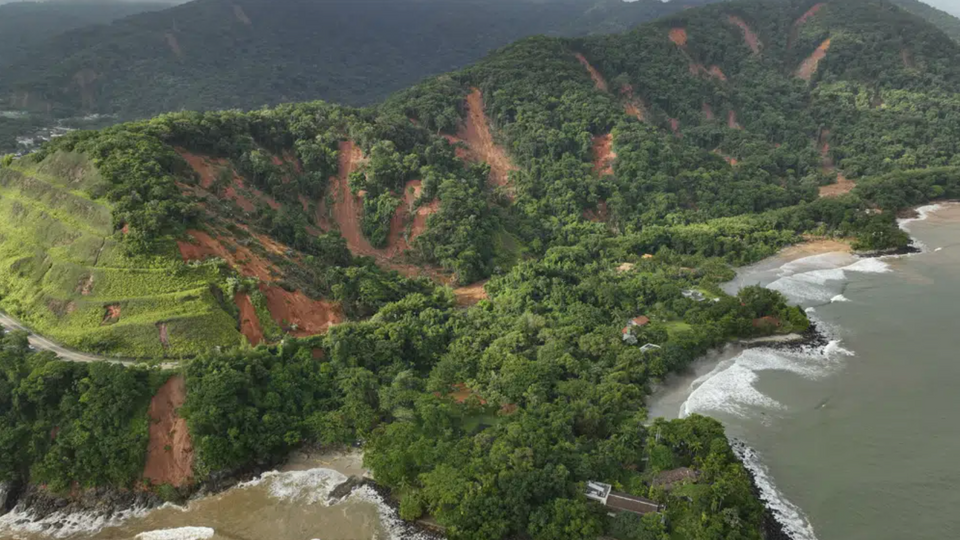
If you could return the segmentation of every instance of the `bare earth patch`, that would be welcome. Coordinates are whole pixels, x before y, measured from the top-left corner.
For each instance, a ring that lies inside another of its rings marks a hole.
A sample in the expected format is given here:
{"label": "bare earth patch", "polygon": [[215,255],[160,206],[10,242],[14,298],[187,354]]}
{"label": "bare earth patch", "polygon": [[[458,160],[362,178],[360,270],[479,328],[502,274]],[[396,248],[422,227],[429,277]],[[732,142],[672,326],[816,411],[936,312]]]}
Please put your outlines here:
{"label": "bare earth patch", "polygon": [[509,172],[516,170],[504,149],[495,143],[490,127],[489,121],[484,111],[485,108],[481,91],[474,87],[467,98],[467,120],[458,133],[458,138],[466,143],[469,149],[466,158],[471,161],[483,161],[489,164],[491,170],[490,181],[494,186],[506,188],[510,191]]}
{"label": "bare earth patch", "polygon": [[241,332],[252,346],[256,346],[264,341],[264,337],[262,329],[254,307],[248,294],[243,293],[237,293],[234,298],[235,303],[239,309],[240,315],[240,326]]}
{"label": "bare earth patch", "polygon": [[600,136],[594,136],[592,147],[594,162],[594,171],[600,175],[606,175],[613,174],[613,163],[616,158],[616,154],[613,149],[613,138],[612,133]]}
{"label": "bare earth patch", "polygon": [[686,30],[683,28],[674,28],[669,31],[669,37],[672,42],[678,46],[682,47],[686,45],[688,38]]}
{"label": "bare earth patch", "polygon": [[811,256],[837,252],[847,253],[853,251],[850,242],[840,239],[824,238],[811,236],[805,238],[805,242],[791,246],[780,251],[777,256],[785,261],[790,261],[805,258]]}
{"label": "bare earth patch", "polygon": [[155,485],[168,484],[177,488],[192,483],[194,456],[193,447],[186,420],[179,416],[178,411],[185,403],[186,395],[186,386],[184,376],[178,375],[168,380],[151,401],[148,413],[150,420],[148,453],[143,475],[144,479]]}
{"label": "bare earth patch", "polygon": [[114,324],[120,320],[122,309],[119,304],[112,304],[104,307],[104,316],[101,325],[107,325]]}
{"label": "bare earth patch", "polygon": [[837,183],[819,187],[819,197],[837,197],[851,192],[856,187],[856,183],[854,181],[847,179],[842,173],[837,175]]}
{"label": "bare earth patch", "polygon": [[705,101],[702,105],[702,112],[708,121],[713,120],[715,116],[711,106],[707,103]]}
{"label": "bare earth patch", "polygon": [[164,35],[168,46],[174,54],[178,57],[182,57],[183,54],[176,37],[173,33],[168,32]]}
{"label": "bare earth patch", "polygon": [[737,116],[735,110],[728,110],[727,124],[728,128],[733,129],[742,129],[742,128],[737,121]]}
{"label": "bare earth patch", "polygon": [[182,240],[177,242],[182,257],[185,262],[206,259],[212,257],[220,257],[245,277],[256,277],[264,281],[273,281],[274,275],[279,273],[274,265],[245,247],[234,243],[231,250],[226,248],[224,244],[202,231],[188,229],[187,233],[196,243],[187,242]]}
{"label": "bare earth patch", "polygon": [[483,281],[471,285],[454,289],[454,293],[457,299],[457,305],[463,307],[474,305],[480,301],[488,298],[487,294],[484,288],[487,282]]}
{"label": "bare earth patch", "polygon": [[758,37],[744,20],[737,16],[731,15],[727,18],[730,22],[740,27],[743,32],[745,41],[755,55],[760,53],[760,42]]}
{"label": "bare earth patch", "polygon": [[606,92],[608,91],[608,86],[606,81],[602,75],[597,71],[581,53],[576,53],[575,55],[578,60],[587,70],[597,89]]}
{"label": "bare earth patch", "polygon": [[160,342],[164,349],[169,348],[169,336],[168,327],[166,323],[158,323],[157,325],[159,337]]}
{"label": "bare earth patch", "polygon": [[[256,201],[260,201],[269,206],[274,210],[279,210],[281,206],[279,202],[254,187],[247,186],[245,182],[235,171],[229,161],[222,159],[213,159],[198,155],[181,148],[176,148],[178,152],[200,177],[200,186],[203,190],[208,191],[213,189],[222,170],[229,170],[231,177],[231,182],[228,186],[224,186],[221,194],[213,194],[233,201],[246,212],[253,212],[256,208]],[[240,193],[245,192],[251,194],[255,200],[248,198]]]}
{"label": "bare earth patch", "polygon": [[93,274],[82,277],[79,282],[76,291],[83,296],[87,296],[92,295],[95,278]]}
{"label": "bare earth patch", "polygon": [[795,21],[795,27],[803,24],[809,19],[815,15],[827,4],[824,3],[817,3]]}
{"label": "bare earth patch", "polygon": [[821,60],[826,56],[831,44],[831,38],[827,38],[809,57],[804,60],[795,75],[803,80],[810,81],[812,76],[816,71]]}
{"label": "bare earth patch", "polygon": [[634,90],[632,86],[628,84],[624,84],[621,88],[620,92],[625,101],[624,104],[624,110],[627,115],[636,117],[639,121],[644,121],[646,106],[640,98],[634,96]]}
{"label": "bare earth patch", "polygon": [[343,321],[342,311],[337,303],[320,300],[313,300],[300,291],[291,293],[279,287],[273,286],[261,286],[267,300],[268,308],[274,320],[287,332],[296,337],[305,337],[323,333],[330,327]]}
{"label": "bare earth patch", "polygon": [[583,215],[584,219],[592,222],[603,223],[607,223],[609,216],[608,203],[604,200],[599,200],[595,209],[590,209],[584,210]]}

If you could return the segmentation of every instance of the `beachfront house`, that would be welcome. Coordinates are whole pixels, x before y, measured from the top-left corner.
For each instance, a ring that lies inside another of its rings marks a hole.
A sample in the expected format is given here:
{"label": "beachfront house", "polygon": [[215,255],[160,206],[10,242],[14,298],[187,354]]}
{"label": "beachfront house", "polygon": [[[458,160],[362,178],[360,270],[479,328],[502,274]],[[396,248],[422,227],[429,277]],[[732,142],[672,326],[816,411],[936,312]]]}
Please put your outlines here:
{"label": "beachfront house", "polygon": [[633,332],[633,328],[642,328],[650,323],[650,319],[645,316],[639,316],[630,320],[622,330],[622,340],[628,344],[633,345],[637,344],[637,339]]}

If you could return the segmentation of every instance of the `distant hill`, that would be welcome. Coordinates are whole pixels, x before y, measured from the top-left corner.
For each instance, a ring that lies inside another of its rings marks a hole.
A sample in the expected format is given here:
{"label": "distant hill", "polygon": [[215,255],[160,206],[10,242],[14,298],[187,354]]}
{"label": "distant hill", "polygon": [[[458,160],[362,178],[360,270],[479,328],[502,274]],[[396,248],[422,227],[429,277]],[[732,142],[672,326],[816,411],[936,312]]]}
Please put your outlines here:
{"label": "distant hill", "polygon": [[64,32],[95,24],[103,24],[135,14],[163,9],[169,7],[169,3],[153,2],[119,2],[115,0],[60,0],[43,2],[13,2],[0,5],[0,64],[10,63],[22,58],[41,43]]}
{"label": "distant hill", "polygon": [[925,19],[929,22],[936,26],[954,40],[960,42],[960,19],[950,13],[938,9],[918,0],[892,0],[894,3],[908,11]]}
{"label": "distant hill", "polygon": [[0,84],[0,108],[34,110],[66,117],[80,113],[115,113],[127,118],[183,109],[251,108],[288,101],[322,99],[354,105],[371,104],[430,75],[456,69],[477,60],[491,50],[528,35],[541,34],[572,36],[625,30],[637,24],[708,0],[642,0],[628,4],[619,0],[560,0],[544,1],[487,0],[275,0],[198,0],[159,12],[146,13],[106,25],[75,30],[33,47],[29,57],[1,68],[4,75]]}

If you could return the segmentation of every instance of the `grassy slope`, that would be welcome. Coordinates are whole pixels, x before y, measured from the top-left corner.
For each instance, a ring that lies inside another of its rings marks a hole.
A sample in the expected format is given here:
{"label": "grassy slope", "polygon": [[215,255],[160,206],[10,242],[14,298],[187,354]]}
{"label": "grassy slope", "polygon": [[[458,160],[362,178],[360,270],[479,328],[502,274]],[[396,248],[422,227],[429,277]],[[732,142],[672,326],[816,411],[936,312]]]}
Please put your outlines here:
{"label": "grassy slope", "polygon": [[[192,355],[216,345],[234,345],[241,341],[234,319],[219,306],[210,285],[220,280],[218,270],[211,266],[189,268],[173,256],[133,261],[122,254],[113,232],[109,207],[90,200],[76,189],[96,180],[95,173],[66,174],[66,170],[81,171],[89,166],[77,156],[58,154],[32,170],[0,169],[0,307],[41,333],[68,346],[110,355],[149,357]],[[120,305],[120,320],[112,324],[103,324],[108,305]],[[169,348],[161,346],[157,324],[168,323]],[[92,275],[93,280],[88,295],[81,291]],[[77,185],[68,185],[62,178],[77,178]]]}

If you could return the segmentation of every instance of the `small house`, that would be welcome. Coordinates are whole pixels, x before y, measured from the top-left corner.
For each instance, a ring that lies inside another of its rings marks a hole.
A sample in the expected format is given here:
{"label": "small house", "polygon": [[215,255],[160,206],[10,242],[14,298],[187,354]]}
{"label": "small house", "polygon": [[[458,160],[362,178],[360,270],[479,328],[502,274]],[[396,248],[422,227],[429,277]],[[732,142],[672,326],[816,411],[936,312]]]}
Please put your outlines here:
{"label": "small house", "polygon": [[650,319],[645,316],[639,316],[630,320],[622,330],[623,341],[632,345],[637,343],[637,338],[634,336],[632,331],[634,327],[638,327],[642,328],[650,323]]}
{"label": "small house", "polygon": [[695,289],[688,289],[683,291],[682,290],[682,295],[686,298],[690,299],[696,302],[702,302],[706,300],[706,296],[700,291]]}
{"label": "small house", "polygon": [[588,481],[584,493],[587,498],[599,502],[614,512],[629,512],[641,515],[660,511],[662,508],[659,504],[651,500],[623,493],[613,491],[611,485],[594,481]]}

